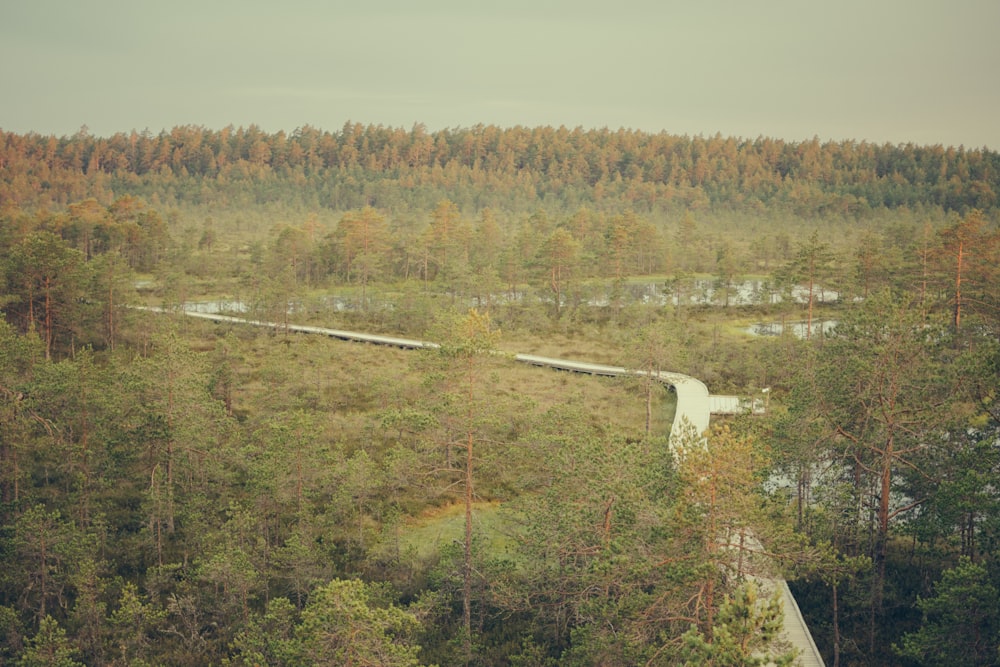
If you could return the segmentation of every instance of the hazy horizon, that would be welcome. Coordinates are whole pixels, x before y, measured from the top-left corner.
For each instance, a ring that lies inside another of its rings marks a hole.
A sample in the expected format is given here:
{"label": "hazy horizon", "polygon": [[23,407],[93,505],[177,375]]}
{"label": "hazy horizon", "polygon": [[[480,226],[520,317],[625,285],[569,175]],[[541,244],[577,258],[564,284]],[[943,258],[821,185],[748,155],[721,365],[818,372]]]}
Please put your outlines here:
{"label": "hazy horizon", "polygon": [[1000,125],[993,120],[1000,101],[1000,42],[991,34],[1000,21],[1000,4],[989,0],[849,2],[819,5],[780,0],[761,5],[721,1],[701,3],[628,1],[611,8],[592,2],[514,2],[488,8],[441,0],[420,5],[386,0],[364,4],[294,0],[284,4],[224,0],[203,4],[185,0],[155,6],[121,0],[0,2],[0,130],[69,137],[85,125],[97,137],[133,131],[158,133],[184,124],[212,128],[255,125],[270,133],[308,126],[336,132],[347,121],[408,129],[419,122],[431,131],[479,125],[625,129],[686,135],[842,141],[1000,148]]}

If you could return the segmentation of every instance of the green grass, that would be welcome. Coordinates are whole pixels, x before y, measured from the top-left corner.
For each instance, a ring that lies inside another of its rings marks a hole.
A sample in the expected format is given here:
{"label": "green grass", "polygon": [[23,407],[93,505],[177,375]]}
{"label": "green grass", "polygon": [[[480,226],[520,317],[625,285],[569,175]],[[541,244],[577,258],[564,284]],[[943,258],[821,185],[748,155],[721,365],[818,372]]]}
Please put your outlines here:
{"label": "green grass", "polygon": [[[400,539],[400,546],[405,551],[411,551],[421,560],[430,558],[440,552],[441,548],[449,544],[460,544],[464,542],[465,528],[465,508],[462,502],[429,511],[417,518],[410,520],[403,530]],[[474,534],[485,542],[479,547],[482,554],[496,557],[512,555],[514,546],[509,518],[502,510],[499,503],[478,502],[473,505],[472,521]]]}

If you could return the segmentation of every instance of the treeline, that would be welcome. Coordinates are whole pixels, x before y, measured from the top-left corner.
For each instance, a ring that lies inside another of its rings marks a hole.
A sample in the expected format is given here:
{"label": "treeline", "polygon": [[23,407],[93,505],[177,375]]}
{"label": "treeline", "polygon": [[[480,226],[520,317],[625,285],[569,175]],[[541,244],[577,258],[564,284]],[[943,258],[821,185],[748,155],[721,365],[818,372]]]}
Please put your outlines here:
{"label": "treeline", "polygon": [[[564,153],[500,165],[500,156],[536,152],[542,137],[564,133],[567,145],[671,142],[634,133],[470,129],[465,134],[527,139],[513,148],[493,146],[466,166],[451,148],[462,131],[404,133],[350,125],[341,134],[315,133],[314,152],[276,160],[275,134],[183,128],[161,136],[4,137],[6,147],[51,146],[52,161],[3,157],[0,264],[0,661],[15,664],[480,664],[484,665],[711,664],[734,650],[745,659],[782,651],[769,643],[781,612],[744,582],[744,574],[766,572],[754,553],[764,550],[789,577],[830,664],[995,664],[1000,637],[997,379],[1000,375],[1000,245],[995,206],[921,199],[890,209],[836,189],[850,184],[765,170],[775,188],[766,203],[747,182],[718,197],[709,180],[659,184],[613,170],[593,174],[586,152],[562,182],[549,177]],[[528,377],[493,350],[497,326],[521,340],[573,339],[565,354],[645,370],[680,370],[705,380],[715,393],[769,394],[768,416],[736,419],[678,462],[652,426],[654,384],[588,385],[601,399],[589,405],[560,378],[532,393]],[[175,306],[198,297],[235,296],[251,318],[390,332],[445,342],[440,351],[411,355],[265,331],[198,325],[128,307],[141,304]],[[759,282],[753,316],[814,319],[822,290],[840,295],[823,313],[841,323],[832,334],[749,341],[729,335],[729,296],[751,272]],[[377,135],[430,138],[424,161],[383,171],[371,148]],[[95,145],[135,137],[135,146],[165,143],[164,162],[139,174],[127,159],[114,166]],[[420,522],[451,504],[470,509],[471,519],[441,548],[427,549]],[[942,150],[947,160],[987,169],[992,153]],[[641,276],[678,304],[663,306],[628,288]],[[264,148],[245,154],[207,141],[250,135]],[[643,185],[676,190],[677,200],[628,198]],[[767,144],[795,153],[808,145],[748,141],[745,158]],[[357,156],[341,165],[341,142],[357,133]],[[947,179],[965,193],[977,179],[958,171]],[[727,139],[675,141],[721,150]],[[203,166],[183,163],[188,154],[204,154]],[[336,151],[319,156],[322,136]],[[461,315],[473,303],[490,313]],[[714,306],[696,305],[710,288]]]}
{"label": "treeline", "polygon": [[[216,130],[184,125],[155,135],[148,131],[95,137],[83,130],[69,138],[0,132],[0,201],[30,207],[59,207],[94,194],[108,201],[123,194],[135,194],[173,205],[176,198],[197,203],[295,202],[342,211],[367,205],[390,209],[409,204],[424,208],[446,195],[464,209],[490,206],[515,210],[538,201],[572,210],[582,205],[652,211],[716,207],[745,212],[775,209],[802,215],[862,215],[884,208],[936,208],[963,213],[973,208],[989,212],[997,205],[1000,191],[1000,154],[986,149],[821,141],[789,142],[769,138],[695,137],[624,130],[477,126],[429,132],[419,123],[409,130],[348,122],[338,133],[306,126],[291,132],[266,133],[254,126]],[[241,185],[248,181],[256,185],[250,195]]]}
{"label": "treeline", "polygon": [[791,313],[805,306],[804,318],[810,320],[821,293],[836,294],[841,303],[890,289],[899,294],[918,294],[925,308],[951,314],[956,331],[971,316],[991,335],[1000,335],[999,234],[976,209],[935,226],[896,225],[829,240],[817,232],[794,241],[786,232],[760,233],[750,240],[713,234],[688,214],[671,226],[657,224],[631,210],[615,215],[581,209],[568,216],[551,216],[540,210],[522,217],[498,216],[486,208],[473,220],[446,198],[421,216],[392,216],[370,206],[345,212],[331,226],[310,215],[302,224],[275,224],[266,240],[245,244],[230,227],[224,244],[213,222],[183,227],[140,199],[124,195],[105,207],[92,198],[70,204],[64,212],[6,210],[0,213],[0,277],[5,278],[4,310],[7,319],[23,331],[40,331],[48,349],[54,343],[66,348],[80,333],[103,308],[105,340],[87,339],[92,344],[114,346],[114,322],[126,300],[135,298],[136,273],[152,274],[158,304],[177,306],[190,297],[196,283],[211,284],[257,318],[283,322],[294,307],[300,317],[329,317],[329,306],[303,307],[318,292],[333,290],[360,316],[379,313],[384,320],[360,324],[423,337],[429,313],[401,315],[400,294],[445,295],[452,301],[501,309],[517,321],[525,311],[501,304],[537,304],[548,311],[539,331],[566,318],[565,326],[614,315],[643,296],[629,293],[630,280],[651,284],[657,298],[681,307],[710,303],[729,307],[749,275],[755,276],[755,293],[739,297],[741,305]]}

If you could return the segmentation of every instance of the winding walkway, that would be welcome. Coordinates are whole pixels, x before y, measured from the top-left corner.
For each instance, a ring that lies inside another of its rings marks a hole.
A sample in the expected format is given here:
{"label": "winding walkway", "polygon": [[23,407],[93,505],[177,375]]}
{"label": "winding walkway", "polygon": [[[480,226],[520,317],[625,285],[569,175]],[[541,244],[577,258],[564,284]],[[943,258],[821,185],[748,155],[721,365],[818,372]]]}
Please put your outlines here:
{"label": "winding walkway", "polygon": [[[697,379],[680,373],[661,372],[656,374],[656,379],[673,388],[677,403],[671,433],[678,433],[687,428],[698,435],[704,433],[709,429],[713,400],[705,384]],[[218,314],[194,312],[184,312],[185,315],[215,322],[258,326],[286,330],[290,332],[316,334],[347,341],[359,342],[408,349],[432,349],[440,347],[434,343],[402,338],[302,325],[265,322]],[[799,653],[797,663],[803,667],[822,667],[824,663],[785,579],[772,579],[771,583],[780,590],[784,611],[784,637]],[[547,368],[610,377],[642,373],[619,367],[525,354],[516,354],[515,361]],[[169,312],[161,308],[148,307],[139,309],[161,313]]]}

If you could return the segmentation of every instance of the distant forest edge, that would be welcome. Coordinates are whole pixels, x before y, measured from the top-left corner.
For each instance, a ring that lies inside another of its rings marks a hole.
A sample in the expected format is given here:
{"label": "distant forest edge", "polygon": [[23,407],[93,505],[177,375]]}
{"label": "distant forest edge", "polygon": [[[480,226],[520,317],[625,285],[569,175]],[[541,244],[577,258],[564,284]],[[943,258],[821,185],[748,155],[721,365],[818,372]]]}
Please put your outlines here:
{"label": "distant forest edge", "polygon": [[338,132],[305,126],[290,132],[267,133],[254,126],[216,130],[184,125],[155,135],[146,130],[96,138],[85,130],[65,137],[0,132],[0,207],[60,208],[90,196],[107,203],[124,194],[144,197],[156,205],[255,206],[279,201],[286,205],[344,211],[369,205],[395,211],[428,210],[445,195],[465,211],[492,208],[518,212],[539,207],[569,211],[584,207],[608,211],[627,208],[643,214],[704,209],[760,214],[779,213],[811,218],[868,216],[885,209],[933,210],[963,215],[974,208],[995,220],[1000,189],[1000,153],[986,149],[858,142],[785,141],[777,139],[687,136],[626,130],[477,126],[430,132],[419,122],[410,129],[348,123]]}

